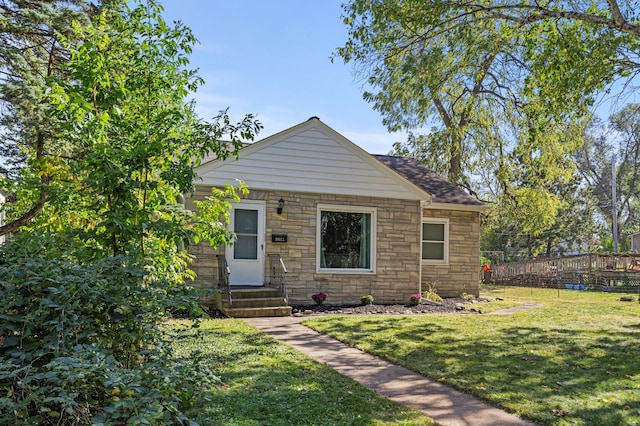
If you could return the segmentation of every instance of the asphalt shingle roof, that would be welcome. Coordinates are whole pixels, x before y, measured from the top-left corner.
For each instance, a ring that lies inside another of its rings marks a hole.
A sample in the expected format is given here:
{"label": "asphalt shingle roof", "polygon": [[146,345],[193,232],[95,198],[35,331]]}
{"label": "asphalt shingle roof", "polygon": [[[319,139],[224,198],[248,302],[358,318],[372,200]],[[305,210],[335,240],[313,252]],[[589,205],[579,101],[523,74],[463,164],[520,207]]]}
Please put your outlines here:
{"label": "asphalt shingle roof", "polygon": [[484,204],[444,178],[428,168],[414,158],[382,155],[372,155],[376,159],[399,174],[412,183],[433,196],[432,202],[450,204],[472,206],[483,206]]}

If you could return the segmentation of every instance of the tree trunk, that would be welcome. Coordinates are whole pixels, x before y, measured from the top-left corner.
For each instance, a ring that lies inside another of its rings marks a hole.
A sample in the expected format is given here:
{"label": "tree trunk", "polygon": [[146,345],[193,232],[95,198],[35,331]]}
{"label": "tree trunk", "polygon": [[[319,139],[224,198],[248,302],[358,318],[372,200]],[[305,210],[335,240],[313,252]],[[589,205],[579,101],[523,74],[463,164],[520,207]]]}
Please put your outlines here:
{"label": "tree trunk", "polygon": [[451,155],[449,165],[448,178],[450,182],[455,184],[459,184],[460,180],[461,158],[461,148],[462,141],[457,136],[452,142],[451,151]]}
{"label": "tree trunk", "polygon": [[[28,223],[41,211],[49,197],[47,193],[43,190],[41,190],[38,199],[33,206],[20,217],[0,227],[0,236],[6,235],[15,232]],[[44,135],[39,131],[37,132],[36,153],[36,159],[40,160],[44,154]],[[48,186],[50,182],[50,178],[44,173],[42,173],[40,179],[41,183],[46,186]]]}

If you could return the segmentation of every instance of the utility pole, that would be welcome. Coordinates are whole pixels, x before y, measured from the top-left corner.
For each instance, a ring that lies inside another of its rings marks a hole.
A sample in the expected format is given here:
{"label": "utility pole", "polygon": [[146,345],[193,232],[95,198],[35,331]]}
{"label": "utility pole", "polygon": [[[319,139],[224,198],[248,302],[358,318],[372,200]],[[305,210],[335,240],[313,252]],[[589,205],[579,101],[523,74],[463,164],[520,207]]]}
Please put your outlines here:
{"label": "utility pole", "polygon": [[612,229],[613,235],[614,253],[618,253],[618,230],[617,215],[617,211],[616,176],[615,157],[615,153],[612,157],[612,220]]}

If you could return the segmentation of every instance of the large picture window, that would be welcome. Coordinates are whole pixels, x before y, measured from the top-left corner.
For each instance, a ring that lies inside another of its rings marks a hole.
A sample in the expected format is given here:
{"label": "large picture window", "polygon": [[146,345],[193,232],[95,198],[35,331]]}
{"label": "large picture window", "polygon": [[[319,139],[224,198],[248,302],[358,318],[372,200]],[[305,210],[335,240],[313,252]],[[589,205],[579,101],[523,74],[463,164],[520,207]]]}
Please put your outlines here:
{"label": "large picture window", "polygon": [[448,264],[448,244],[449,224],[447,220],[443,220],[430,219],[428,220],[423,220],[422,227],[422,258],[425,263],[440,264]]}
{"label": "large picture window", "polygon": [[375,227],[375,209],[371,208],[344,206],[318,206],[318,271],[345,272],[374,272],[375,237],[374,233]]}

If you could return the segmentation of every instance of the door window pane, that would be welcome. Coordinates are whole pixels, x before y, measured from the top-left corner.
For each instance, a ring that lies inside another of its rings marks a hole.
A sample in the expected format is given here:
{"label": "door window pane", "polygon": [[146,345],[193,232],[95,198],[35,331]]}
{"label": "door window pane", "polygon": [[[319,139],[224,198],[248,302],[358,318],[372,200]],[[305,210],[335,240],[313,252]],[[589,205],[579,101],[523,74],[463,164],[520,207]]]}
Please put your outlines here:
{"label": "door window pane", "polygon": [[257,259],[258,253],[258,210],[234,209],[234,231],[236,234],[236,240],[234,244],[234,259],[248,259],[253,260]]}
{"label": "door window pane", "polygon": [[257,234],[258,230],[258,210],[253,210],[235,209],[235,213],[234,230],[237,234]]}
{"label": "door window pane", "polygon": [[257,259],[258,252],[257,249],[257,236],[237,235],[237,239],[234,244],[234,259],[248,259],[253,260]]}

